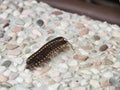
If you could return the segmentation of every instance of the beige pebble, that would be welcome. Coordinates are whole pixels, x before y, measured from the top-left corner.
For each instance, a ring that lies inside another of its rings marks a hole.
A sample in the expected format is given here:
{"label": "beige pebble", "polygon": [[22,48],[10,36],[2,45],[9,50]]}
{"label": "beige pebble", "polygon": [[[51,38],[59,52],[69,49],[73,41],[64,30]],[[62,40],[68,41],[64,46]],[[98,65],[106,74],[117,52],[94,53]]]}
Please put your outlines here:
{"label": "beige pebble", "polygon": [[9,50],[12,50],[17,48],[19,46],[14,44],[9,44],[5,47]]}
{"label": "beige pebble", "polygon": [[77,22],[75,26],[78,28],[85,28],[85,25],[79,22]]}
{"label": "beige pebble", "polygon": [[85,55],[74,55],[73,58],[77,60],[84,61],[86,61],[89,57]]}
{"label": "beige pebble", "polygon": [[14,49],[16,50],[12,50],[8,52],[8,56],[9,55],[17,56],[21,54],[21,51],[18,49]]}
{"label": "beige pebble", "polygon": [[89,33],[89,30],[87,29],[83,29],[85,30],[80,31],[80,35],[85,35]]}
{"label": "beige pebble", "polygon": [[99,61],[95,61],[93,64],[94,67],[98,67],[103,63]]}
{"label": "beige pebble", "polygon": [[21,26],[16,26],[13,28],[13,32],[19,32],[23,30],[23,27]]}
{"label": "beige pebble", "polygon": [[99,81],[95,80],[90,80],[90,85],[95,88],[101,87],[100,86]]}
{"label": "beige pebble", "polygon": [[6,10],[8,7],[8,6],[4,4],[3,3],[0,7],[2,10]]}
{"label": "beige pebble", "polygon": [[47,66],[45,67],[40,70],[35,70],[34,73],[38,76],[43,74],[47,72],[52,68],[48,66]]}
{"label": "beige pebble", "polygon": [[107,65],[112,65],[113,63],[114,62],[110,60],[106,58],[105,60],[104,58],[104,62],[103,60],[102,64]]}
{"label": "beige pebble", "polygon": [[6,82],[10,79],[8,77],[1,74],[0,75],[0,82]]}
{"label": "beige pebble", "polygon": [[109,82],[109,80],[108,80],[101,82],[100,85],[102,88],[105,87],[111,86]]}
{"label": "beige pebble", "polygon": [[55,30],[51,29],[46,32],[49,34],[53,34],[55,32],[53,31]]}
{"label": "beige pebble", "polygon": [[104,45],[100,46],[99,51],[106,51],[104,50],[108,49],[108,47],[105,43]]}
{"label": "beige pebble", "polygon": [[53,11],[52,14],[57,15],[59,15],[64,14],[60,11]]}

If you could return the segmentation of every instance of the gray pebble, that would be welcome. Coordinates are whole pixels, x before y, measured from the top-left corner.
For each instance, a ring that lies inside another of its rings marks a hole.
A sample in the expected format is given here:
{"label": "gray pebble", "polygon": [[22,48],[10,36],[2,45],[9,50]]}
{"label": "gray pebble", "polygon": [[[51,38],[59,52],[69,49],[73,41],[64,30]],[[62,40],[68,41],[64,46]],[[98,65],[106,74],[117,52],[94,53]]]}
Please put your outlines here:
{"label": "gray pebble", "polygon": [[37,23],[40,27],[43,26],[44,22],[43,20],[39,19],[37,22]]}
{"label": "gray pebble", "polygon": [[98,35],[94,35],[93,39],[94,37],[94,40],[100,40],[100,37]]}
{"label": "gray pebble", "polygon": [[4,36],[5,31],[1,31],[0,29],[0,38],[3,38]]}
{"label": "gray pebble", "polygon": [[7,60],[8,61],[3,62],[2,66],[9,67],[11,65],[11,61]]}

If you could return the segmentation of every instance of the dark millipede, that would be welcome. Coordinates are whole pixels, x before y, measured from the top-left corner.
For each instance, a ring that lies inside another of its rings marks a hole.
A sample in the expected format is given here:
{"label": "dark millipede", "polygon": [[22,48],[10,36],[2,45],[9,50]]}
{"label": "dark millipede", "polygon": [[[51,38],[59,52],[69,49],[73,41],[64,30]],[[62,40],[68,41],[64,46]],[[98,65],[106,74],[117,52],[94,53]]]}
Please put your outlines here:
{"label": "dark millipede", "polygon": [[69,49],[69,43],[65,38],[61,37],[56,37],[56,38],[50,41],[44,45],[37,51],[29,57],[28,58],[26,62],[26,69],[30,69],[31,70],[35,68],[33,67],[38,67],[39,66],[43,63],[49,60],[54,56],[57,55],[55,54],[63,51],[67,49],[68,47]]}

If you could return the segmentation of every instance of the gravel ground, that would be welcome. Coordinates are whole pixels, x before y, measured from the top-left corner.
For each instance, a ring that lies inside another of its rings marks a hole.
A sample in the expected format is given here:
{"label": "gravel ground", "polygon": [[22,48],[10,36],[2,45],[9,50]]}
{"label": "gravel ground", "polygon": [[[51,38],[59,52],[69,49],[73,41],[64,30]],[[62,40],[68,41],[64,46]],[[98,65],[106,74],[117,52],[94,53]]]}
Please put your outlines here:
{"label": "gravel ground", "polygon": [[[120,27],[116,25],[112,25],[106,22],[102,22],[97,20],[94,20],[89,17],[84,15],[80,15],[69,13],[53,8],[46,4],[42,2],[38,3],[33,0],[1,0],[0,3],[0,90],[120,90]],[[25,68],[26,63],[26,59],[41,47],[47,42],[54,38],[60,36],[66,38],[72,45],[75,51],[70,50],[63,52],[55,57],[51,59],[51,61],[40,67],[35,69],[33,72]]]}

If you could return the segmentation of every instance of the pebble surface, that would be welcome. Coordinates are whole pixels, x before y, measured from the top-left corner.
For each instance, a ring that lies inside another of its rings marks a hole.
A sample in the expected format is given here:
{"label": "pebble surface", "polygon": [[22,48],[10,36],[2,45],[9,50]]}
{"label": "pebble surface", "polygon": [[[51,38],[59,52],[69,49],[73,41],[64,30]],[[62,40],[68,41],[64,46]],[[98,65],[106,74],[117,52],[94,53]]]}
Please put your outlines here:
{"label": "pebble surface", "polygon": [[[113,25],[106,22],[102,22],[97,20],[94,20],[87,16],[83,15],[79,15],[65,12],[61,10],[52,7],[42,2],[38,3],[34,0],[2,0],[0,3],[0,10],[1,14],[0,15],[0,90],[120,90],[120,27],[117,25]],[[26,59],[46,43],[57,36],[61,36],[68,40],[72,44],[73,50],[72,49],[62,53],[54,58],[48,63],[32,71],[25,69]]]}

